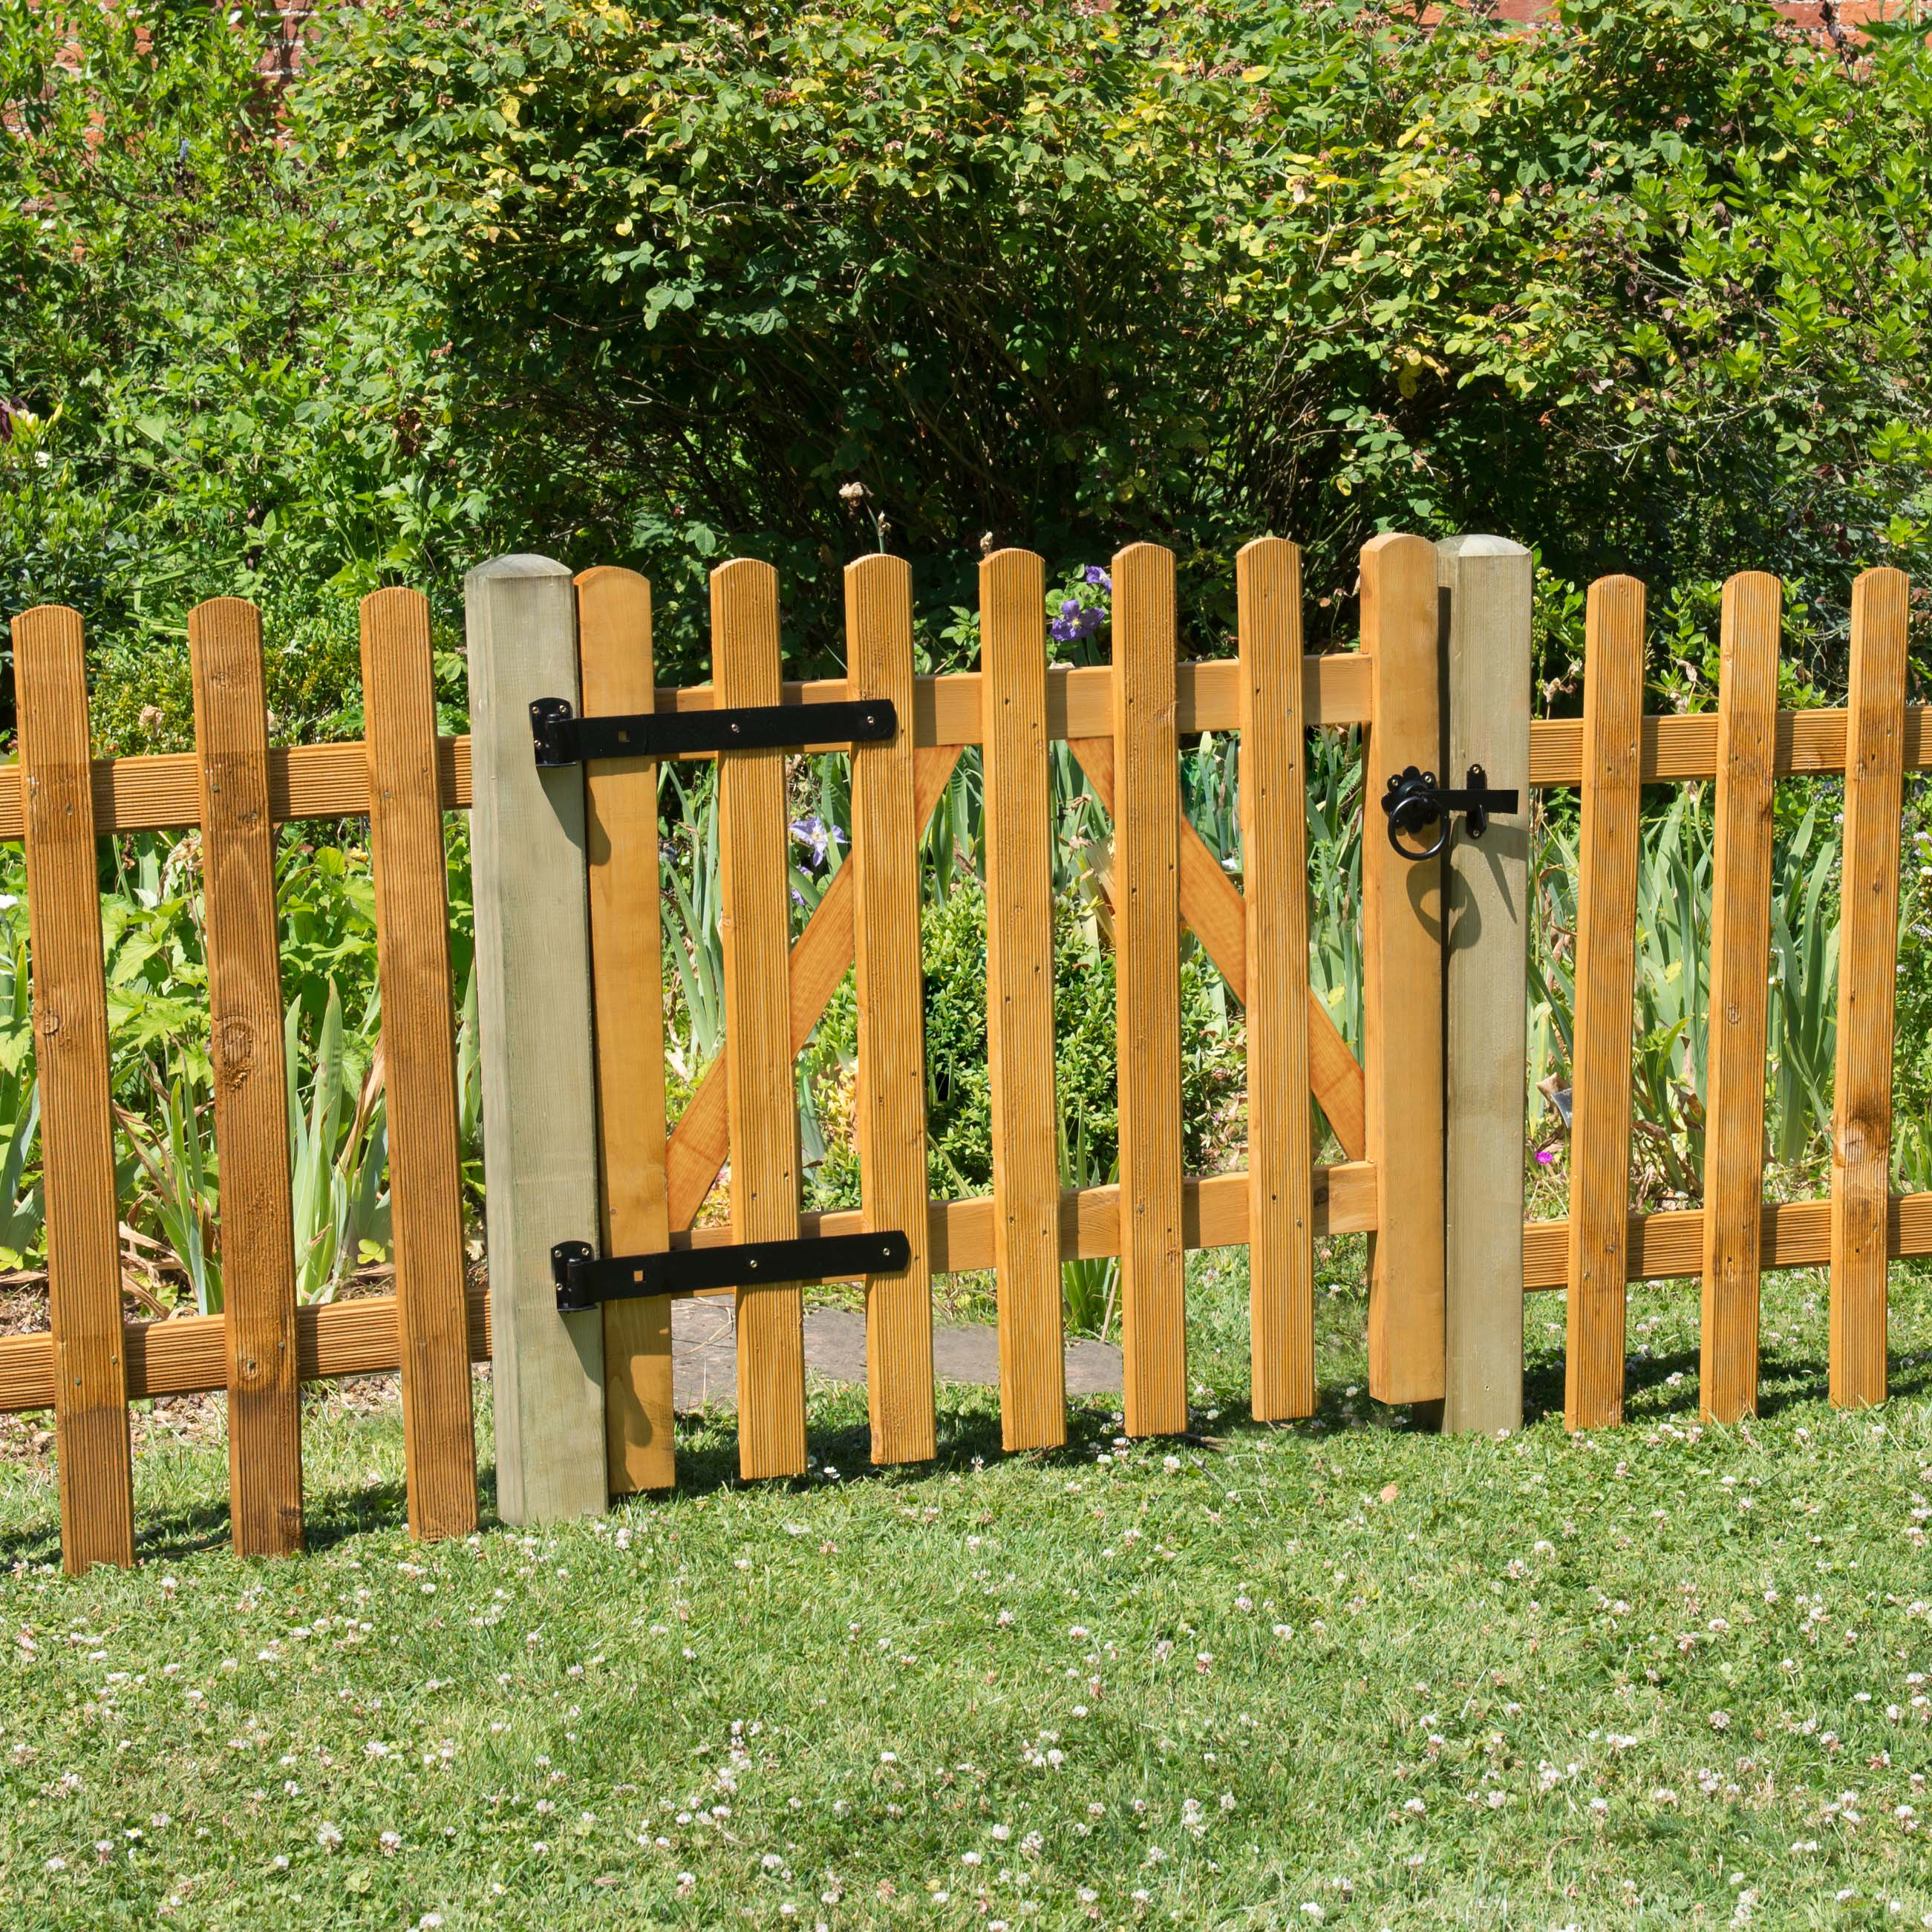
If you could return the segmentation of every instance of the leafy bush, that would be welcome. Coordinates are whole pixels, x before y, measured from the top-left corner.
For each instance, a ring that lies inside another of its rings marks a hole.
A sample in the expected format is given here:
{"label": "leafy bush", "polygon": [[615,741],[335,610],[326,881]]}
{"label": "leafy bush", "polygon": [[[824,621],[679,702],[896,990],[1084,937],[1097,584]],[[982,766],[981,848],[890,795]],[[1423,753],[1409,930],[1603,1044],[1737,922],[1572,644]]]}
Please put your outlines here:
{"label": "leafy bush", "polygon": [[256,28],[186,0],[134,0],[112,9],[9,9],[0,24],[0,271],[10,324],[0,340],[0,603],[58,597],[86,610],[100,650],[102,738],[127,749],[183,734],[182,613],[202,595],[241,591],[268,608],[275,707],[290,728],[354,728],[353,593],[400,578],[430,592],[448,642],[461,568],[511,547],[638,565],[657,582],[668,674],[702,674],[704,570],[742,550],[784,568],[794,656],[812,668],[840,656],[836,566],[879,538],[914,556],[925,642],[951,653],[982,536],[1040,547],[1058,571],[1140,536],[1175,544],[1196,641],[1212,644],[1228,621],[1232,547],[1268,527],[1304,541],[1318,630],[1348,631],[1355,546],[1376,527],[1494,528],[1538,544],[1553,586],[1539,607],[1549,674],[1560,686],[1576,638],[1573,584],[1618,566],[1652,583],[1659,668],[1708,652],[1712,584],[1742,565],[1785,572],[1804,656],[1829,671],[1857,567],[1928,561],[1930,55],[1908,29],[1839,55],[1784,30],[1768,8],[1693,0],[1571,0],[1532,34],[1452,8],[1432,30],[1378,0],[1190,0],[1188,4],[738,0],[694,14],[562,0],[329,9],[280,122],[256,77]]}
{"label": "leafy bush", "polygon": [[[982,887],[973,879],[926,906],[922,924],[929,1188],[937,1198],[963,1198],[991,1193],[992,1184],[991,1108],[987,1042],[986,906]],[[1117,1028],[1113,952],[1091,941],[1074,909],[1063,899],[1054,920],[1055,1076],[1058,1114],[1080,1126],[1084,1179],[1103,1181],[1118,1171]],[[1235,1124],[1244,1078],[1238,1036],[1232,1034],[1214,997],[1219,976],[1190,949],[1181,968],[1182,1111],[1189,1172],[1219,1165]],[[850,1109],[839,1094],[848,1088],[856,1061],[856,1006],[849,976],[830,1004],[804,1060],[820,1119],[848,1123]],[[808,1205],[829,1208],[859,1204],[859,1164],[849,1128],[831,1136],[810,1178]]]}
{"label": "leafy bush", "polygon": [[[123,752],[178,746],[191,740],[184,613],[207,596],[246,595],[264,606],[268,694],[279,736],[354,734],[360,720],[354,596],[397,579],[418,582],[450,613],[456,577],[478,550],[444,480],[412,460],[421,374],[434,345],[416,333],[404,289],[359,284],[333,215],[316,210],[311,173],[285,150],[274,104],[262,89],[254,22],[184,0],[104,8],[8,8],[0,20],[0,281],[8,320],[0,335],[0,619],[38,601],[73,604],[89,621],[97,746]],[[448,696],[460,688],[460,663],[446,651],[441,662]]]}
{"label": "leafy bush", "polygon": [[856,478],[916,560],[931,610],[970,602],[965,574],[981,535],[1088,556],[1142,535],[1182,550],[1205,632],[1226,623],[1230,548],[1268,527],[1304,540],[1333,624],[1346,623],[1354,546],[1378,526],[1497,529],[1531,540],[1566,580],[1622,565],[1682,595],[1746,563],[1784,569],[1834,634],[1857,564],[1926,554],[1928,217],[1919,166],[1932,115],[1932,62],[1909,34],[1854,62],[1781,32],[1769,8],[1694,0],[1572,0],[1543,31],[1513,34],[1460,8],[1425,33],[1407,11],[1354,0],[1199,0],[1185,6],[741,0],[694,15],[557,0],[490,0],[472,9],[338,10],[296,105],[305,152],[332,166],[370,274],[399,274],[452,346],[439,385],[494,512],[516,503],[525,532],[568,550],[638,560],[664,586],[687,650],[698,638],[695,574],[710,557],[749,548],[786,568],[808,646],[833,647],[832,564],[872,533],[839,490]]}

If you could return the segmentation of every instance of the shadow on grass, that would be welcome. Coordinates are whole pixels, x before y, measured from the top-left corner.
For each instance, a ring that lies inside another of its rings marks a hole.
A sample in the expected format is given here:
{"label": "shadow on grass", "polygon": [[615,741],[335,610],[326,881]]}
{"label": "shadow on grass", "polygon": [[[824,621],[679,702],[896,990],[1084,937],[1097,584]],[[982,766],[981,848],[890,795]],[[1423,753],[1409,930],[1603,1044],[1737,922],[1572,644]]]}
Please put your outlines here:
{"label": "shadow on grass", "polygon": [[[1668,1352],[1642,1357],[1631,1351],[1625,1364],[1625,1425],[1646,1420],[1696,1421],[1700,1419],[1700,1359],[1694,1344]],[[1766,1420],[1793,1408],[1826,1405],[1829,1402],[1828,1368],[1823,1362],[1790,1358],[1775,1352],[1761,1357],[1756,1417]],[[1526,1365],[1524,1400],[1525,1422],[1562,1421],[1564,1402],[1564,1365],[1562,1356],[1535,1360]],[[1888,1364],[1888,1400],[1908,1400],[1932,1394],[1932,1356],[1893,1354]]]}
{"label": "shadow on grass", "polygon": [[[998,1404],[990,1390],[977,1400],[962,1388],[941,1396],[937,1419],[936,1454],[928,1462],[878,1466],[870,1462],[870,1431],[862,1407],[850,1414],[816,1416],[808,1444],[812,1473],[784,1481],[787,1487],[801,1492],[824,1486],[830,1469],[841,1485],[890,1482],[914,1490],[925,1484],[1007,1460],[1073,1469],[1087,1466],[1096,1452],[1110,1448],[1122,1432],[1114,1398],[1069,1398],[1066,1442],[1058,1448],[1007,1452],[1003,1447]],[[1314,1417],[1288,1423],[1257,1423],[1246,1400],[1220,1396],[1213,1434],[1191,1433],[1166,1440],[1210,1450],[1224,1449],[1238,1435],[1262,1432],[1318,1442],[1366,1428],[1394,1434],[1432,1433],[1436,1425],[1426,1405],[1409,1408],[1372,1405],[1368,1414],[1336,1390],[1324,1390]],[[735,1411],[720,1406],[682,1419],[678,1442],[678,1496],[699,1496],[745,1486],[738,1474]]]}

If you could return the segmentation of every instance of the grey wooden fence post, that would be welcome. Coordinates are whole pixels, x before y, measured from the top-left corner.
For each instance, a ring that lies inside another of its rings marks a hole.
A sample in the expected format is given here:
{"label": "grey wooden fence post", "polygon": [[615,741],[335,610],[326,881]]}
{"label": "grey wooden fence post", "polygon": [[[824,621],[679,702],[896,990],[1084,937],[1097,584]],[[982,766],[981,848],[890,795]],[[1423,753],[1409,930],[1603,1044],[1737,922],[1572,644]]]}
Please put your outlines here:
{"label": "grey wooden fence post", "polygon": [[1449,854],[1446,960],[1445,1429],[1486,1431],[1516,1429],[1522,1417],[1523,1278],[1522,1235],[1525,1150],[1532,561],[1528,550],[1504,538],[1472,535],[1438,544],[1445,629],[1445,785],[1460,787],[1471,765],[1481,765],[1492,787],[1518,790],[1519,812],[1492,814],[1485,836],[1473,840],[1459,820]]}
{"label": "grey wooden fence post", "polygon": [[478,566],[465,580],[472,740],[472,840],[499,1514],[509,1523],[536,1523],[600,1512],[607,1506],[601,1316],[596,1310],[566,1317],[558,1313],[549,1257],[554,1242],[598,1238],[598,1208],[584,803],[581,768],[537,769],[527,706],[540,696],[580,700],[574,586],[568,569],[544,557],[513,555]]}

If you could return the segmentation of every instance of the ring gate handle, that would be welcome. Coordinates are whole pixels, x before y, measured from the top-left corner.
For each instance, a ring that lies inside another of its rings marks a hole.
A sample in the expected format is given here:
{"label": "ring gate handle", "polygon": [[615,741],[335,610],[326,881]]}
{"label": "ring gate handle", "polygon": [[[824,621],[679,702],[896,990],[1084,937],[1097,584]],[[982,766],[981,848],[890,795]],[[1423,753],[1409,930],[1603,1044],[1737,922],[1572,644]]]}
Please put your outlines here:
{"label": "ring gate handle", "polygon": [[[1454,812],[1462,812],[1468,837],[1480,841],[1487,830],[1492,812],[1511,815],[1519,810],[1519,791],[1490,788],[1483,766],[1471,765],[1462,788],[1451,790],[1438,786],[1435,774],[1411,766],[1389,778],[1382,806],[1388,819],[1388,834],[1392,848],[1406,859],[1418,862],[1435,857],[1445,848],[1450,838]],[[1404,835],[1420,840],[1422,828],[1432,823],[1441,826],[1433,842],[1424,846],[1405,844]]]}
{"label": "ring gate handle", "polygon": [[[1388,820],[1388,836],[1392,848],[1405,859],[1419,862],[1436,856],[1444,849],[1450,837],[1450,822],[1434,775],[1411,766],[1390,777],[1382,804]],[[1432,824],[1440,826],[1432,842],[1421,845],[1422,828]],[[1404,843],[1405,836],[1419,842],[1414,844]]]}

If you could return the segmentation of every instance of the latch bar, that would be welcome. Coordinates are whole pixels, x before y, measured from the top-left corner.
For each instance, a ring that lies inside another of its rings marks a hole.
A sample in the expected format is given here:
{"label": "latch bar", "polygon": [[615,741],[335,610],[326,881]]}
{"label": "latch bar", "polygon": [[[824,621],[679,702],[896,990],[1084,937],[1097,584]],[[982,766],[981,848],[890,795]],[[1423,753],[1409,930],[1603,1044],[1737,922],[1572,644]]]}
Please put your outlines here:
{"label": "latch bar", "polygon": [[599,1259],[589,1242],[568,1240],[552,1246],[551,1261],[560,1312],[587,1310],[608,1300],[654,1297],[685,1299],[702,1292],[837,1280],[902,1270],[910,1263],[910,1245],[904,1232],[892,1230],[847,1235],[713,1246]]}
{"label": "latch bar", "polygon": [[556,768],[597,759],[676,757],[742,750],[800,748],[809,745],[879,742],[892,739],[898,726],[896,706],[884,698],[835,702],[579,717],[567,699],[554,697],[536,699],[529,706],[537,766]]}

